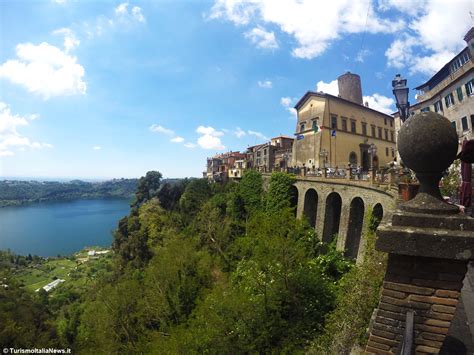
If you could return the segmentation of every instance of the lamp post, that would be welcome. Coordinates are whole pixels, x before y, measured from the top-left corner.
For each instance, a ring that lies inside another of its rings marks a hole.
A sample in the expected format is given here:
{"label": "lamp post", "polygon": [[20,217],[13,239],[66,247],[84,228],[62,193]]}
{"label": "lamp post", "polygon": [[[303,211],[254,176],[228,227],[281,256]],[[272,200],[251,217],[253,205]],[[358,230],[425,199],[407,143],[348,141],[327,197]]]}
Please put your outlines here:
{"label": "lamp post", "polygon": [[327,176],[326,165],[326,160],[328,155],[328,151],[326,149],[322,149],[320,152],[319,157],[320,155],[320,161],[322,157],[323,163],[323,172],[325,178]]}
{"label": "lamp post", "polygon": [[374,143],[371,143],[369,148],[368,150],[371,157],[371,163],[372,177],[372,181],[375,181],[375,173],[374,158],[377,151],[377,148]]}
{"label": "lamp post", "polygon": [[395,78],[392,81],[393,93],[396,99],[396,107],[398,108],[400,117],[402,124],[409,116],[409,110],[410,104],[408,101],[408,97],[409,89],[406,85],[408,80],[402,78],[400,74],[396,74]]}

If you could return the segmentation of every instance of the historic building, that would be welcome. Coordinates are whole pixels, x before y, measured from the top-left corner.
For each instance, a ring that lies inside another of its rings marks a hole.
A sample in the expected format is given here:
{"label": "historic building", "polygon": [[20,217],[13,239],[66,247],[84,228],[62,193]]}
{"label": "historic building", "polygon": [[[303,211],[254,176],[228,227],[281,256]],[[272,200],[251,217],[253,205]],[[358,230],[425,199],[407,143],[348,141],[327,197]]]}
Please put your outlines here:
{"label": "historic building", "polygon": [[283,136],[278,136],[263,144],[252,146],[247,148],[246,157],[246,168],[253,169],[263,172],[269,172],[277,170],[284,170],[290,166],[294,138]]}
{"label": "historic building", "polygon": [[245,154],[236,151],[234,152],[230,151],[225,153],[215,155],[215,156],[207,158],[207,162],[206,171],[203,175],[210,180],[215,181],[226,181],[233,174],[229,172],[234,168],[236,161],[245,159]]}
{"label": "historic building", "polygon": [[[418,92],[416,96],[417,103],[412,105],[409,110],[411,115],[421,112],[432,111],[437,112],[448,118],[457,132],[460,146],[464,139],[474,139],[473,131],[474,123],[474,65],[473,61],[474,47],[474,27],[467,32],[464,39],[468,45],[428,80],[424,83],[415,88]],[[400,124],[398,113],[395,113],[397,130],[398,131]]]}
{"label": "historic building", "polygon": [[[393,117],[370,108],[362,103],[362,90],[359,76],[348,72],[338,77],[339,96],[318,92],[309,91],[299,100],[295,107],[297,111],[296,139],[293,146],[292,159],[292,166],[303,167],[310,169],[329,167],[346,168],[350,162],[352,166],[360,166],[365,172],[373,166],[377,168],[392,161],[395,156],[395,130]],[[370,149],[372,144],[376,151]]]}

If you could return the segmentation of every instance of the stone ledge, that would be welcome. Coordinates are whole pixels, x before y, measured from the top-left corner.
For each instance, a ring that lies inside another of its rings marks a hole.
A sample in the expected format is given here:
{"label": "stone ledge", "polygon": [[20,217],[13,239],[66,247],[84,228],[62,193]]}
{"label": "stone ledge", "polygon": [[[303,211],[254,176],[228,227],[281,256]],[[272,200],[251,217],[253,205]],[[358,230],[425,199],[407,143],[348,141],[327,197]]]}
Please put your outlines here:
{"label": "stone ledge", "polygon": [[412,227],[406,226],[390,226],[386,225],[380,225],[377,231],[376,249],[380,251],[396,254],[446,259],[463,260],[469,260],[474,259],[474,233],[471,231],[462,231],[446,230],[431,228]]}
{"label": "stone ledge", "polygon": [[419,227],[422,228],[451,230],[458,231],[474,231],[474,219],[461,214],[442,216],[432,215],[428,214],[414,213],[396,210],[392,215],[391,221],[394,226]]}

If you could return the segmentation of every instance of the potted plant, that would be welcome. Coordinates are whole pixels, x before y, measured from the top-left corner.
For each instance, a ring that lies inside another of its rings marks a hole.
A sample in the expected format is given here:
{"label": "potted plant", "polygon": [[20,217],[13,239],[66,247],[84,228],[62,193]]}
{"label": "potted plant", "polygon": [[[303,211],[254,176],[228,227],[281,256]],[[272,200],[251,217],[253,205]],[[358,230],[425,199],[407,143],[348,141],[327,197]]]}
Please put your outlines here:
{"label": "potted plant", "polygon": [[408,201],[414,198],[417,193],[419,188],[419,184],[413,171],[406,168],[401,171],[400,181],[398,185],[399,190],[399,194],[403,201]]}

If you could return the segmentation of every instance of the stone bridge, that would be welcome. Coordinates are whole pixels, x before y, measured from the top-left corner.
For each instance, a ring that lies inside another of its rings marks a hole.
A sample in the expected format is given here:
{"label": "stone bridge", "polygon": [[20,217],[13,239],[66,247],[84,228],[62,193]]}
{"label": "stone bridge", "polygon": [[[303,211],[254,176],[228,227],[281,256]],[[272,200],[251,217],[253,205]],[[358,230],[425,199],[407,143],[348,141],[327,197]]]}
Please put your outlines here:
{"label": "stone bridge", "polygon": [[[306,217],[322,241],[329,242],[337,235],[337,248],[345,251],[346,255],[358,261],[362,259],[365,244],[365,240],[361,240],[362,233],[366,228],[369,221],[367,212],[372,209],[374,216],[380,221],[384,215],[395,210],[397,191],[392,188],[388,184],[378,185],[368,181],[364,181],[317,177],[298,177],[294,187],[294,193],[297,217]],[[264,180],[269,181],[270,174],[264,174]]]}

